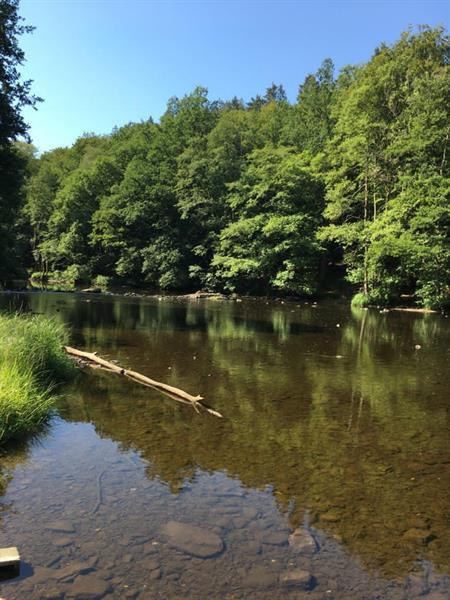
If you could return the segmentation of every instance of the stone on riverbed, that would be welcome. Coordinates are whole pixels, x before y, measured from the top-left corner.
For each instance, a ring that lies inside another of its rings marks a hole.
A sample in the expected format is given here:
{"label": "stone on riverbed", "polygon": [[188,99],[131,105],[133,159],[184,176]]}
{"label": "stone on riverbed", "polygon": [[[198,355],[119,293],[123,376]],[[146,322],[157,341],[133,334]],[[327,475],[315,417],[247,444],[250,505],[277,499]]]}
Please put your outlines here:
{"label": "stone on riverbed", "polygon": [[161,576],[161,570],[159,567],[156,569],[152,570],[149,572],[149,576],[150,580],[156,580],[160,578]]}
{"label": "stone on riverbed", "polygon": [[94,569],[93,565],[89,562],[81,561],[75,561],[65,566],[55,570],[55,578],[60,581],[69,582],[78,576],[87,574],[93,571]]}
{"label": "stone on riverbed", "polygon": [[267,588],[275,584],[277,579],[275,572],[267,569],[261,566],[255,566],[245,575],[242,582],[245,587],[256,588]]}
{"label": "stone on riverbed", "polygon": [[199,527],[175,521],[169,521],[163,528],[163,534],[169,544],[187,554],[201,558],[209,558],[221,553],[224,548],[224,544],[221,538],[217,534]]}
{"label": "stone on riverbed", "polygon": [[314,579],[309,571],[301,569],[294,569],[287,571],[283,572],[280,576],[280,583],[287,586],[294,586],[303,590],[308,590],[312,588],[314,584]]}
{"label": "stone on riverbed", "polygon": [[154,542],[149,542],[142,545],[142,554],[145,555],[153,555],[158,553],[158,543]]}
{"label": "stone on riverbed", "polygon": [[91,600],[101,598],[110,590],[110,586],[107,582],[95,575],[79,575],[66,593],[66,597],[75,598],[78,600]]}
{"label": "stone on riverbed", "polygon": [[65,596],[62,595],[65,593],[64,590],[56,588],[47,588],[43,590],[40,590],[39,597],[40,599],[45,600],[62,600],[60,599]]}
{"label": "stone on riverbed", "polygon": [[42,585],[46,584],[48,585],[51,580],[55,578],[57,571],[58,570],[54,569],[45,567],[39,566],[34,567],[33,580],[33,585]]}
{"label": "stone on riverbed", "polygon": [[304,528],[298,527],[289,537],[289,545],[292,550],[298,553],[309,554],[314,554],[318,549],[318,545],[316,541],[309,531]]}
{"label": "stone on riverbed", "polygon": [[148,560],[146,563],[148,570],[152,572],[158,570],[159,572],[160,568],[160,563],[158,559],[156,558],[155,558]]}
{"label": "stone on riverbed", "polygon": [[282,532],[277,532],[273,532],[267,533],[263,535],[262,540],[263,543],[268,545],[281,546],[287,544],[288,542],[287,534]]}
{"label": "stone on riverbed", "polygon": [[320,520],[327,523],[335,523],[340,521],[340,517],[338,513],[334,510],[330,510],[320,515]]}
{"label": "stone on riverbed", "polygon": [[47,524],[46,527],[49,530],[62,533],[74,533],[75,531],[73,524],[66,520],[58,520]]}
{"label": "stone on riverbed", "polygon": [[403,538],[407,542],[419,544],[426,544],[433,539],[433,537],[428,530],[416,528],[411,528],[404,533]]}
{"label": "stone on riverbed", "polygon": [[57,538],[57,539],[53,541],[53,545],[57,547],[64,547],[72,544],[74,540],[73,539],[72,537],[60,537],[62,538]]}
{"label": "stone on riverbed", "polygon": [[258,510],[255,508],[251,506],[247,507],[245,507],[242,511],[242,516],[250,520],[254,519],[258,514]]}

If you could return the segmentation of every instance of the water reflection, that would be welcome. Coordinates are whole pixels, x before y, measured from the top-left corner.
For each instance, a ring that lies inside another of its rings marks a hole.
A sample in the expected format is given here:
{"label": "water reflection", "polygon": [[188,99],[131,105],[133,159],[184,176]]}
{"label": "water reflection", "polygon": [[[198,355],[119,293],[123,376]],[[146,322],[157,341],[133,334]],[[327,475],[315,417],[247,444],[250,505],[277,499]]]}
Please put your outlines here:
{"label": "water reflection", "polygon": [[450,487],[449,418],[445,376],[448,370],[449,327],[444,317],[357,310],[338,305],[320,306],[255,302],[186,302],[108,298],[101,299],[52,294],[21,296],[20,302],[32,311],[53,314],[73,327],[74,343],[106,354],[155,378],[202,395],[228,418],[222,421],[193,413],[149,390],[100,372],[81,375],[60,405],[65,420],[92,423],[99,436],[116,441],[123,451],[136,450],[147,463],[147,478],[167,483],[174,494],[184,493],[200,472],[211,476],[224,471],[250,489],[263,490],[270,484],[275,500],[293,528],[307,520],[315,529],[338,541],[373,574],[402,579],[423,559],[444,573],[450,569],[450,535],[448,497]]}

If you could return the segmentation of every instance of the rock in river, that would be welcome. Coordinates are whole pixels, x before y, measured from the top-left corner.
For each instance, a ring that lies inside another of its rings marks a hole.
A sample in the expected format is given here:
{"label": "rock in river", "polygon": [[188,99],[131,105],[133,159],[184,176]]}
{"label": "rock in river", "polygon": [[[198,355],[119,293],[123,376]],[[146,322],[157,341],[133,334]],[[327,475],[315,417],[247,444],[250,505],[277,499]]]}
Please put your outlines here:
{"label": "rock in river", "polygon": [[426,544],[433,539],[434,536],[427,530],[415,528],[412,528],[404,533],[403,538],[407,542],[419,544]]}
{"label": "rock in river", "polygon": [[245,576],[242,583],[245,587],[258,588],[267,588],[271,586],[276,583],[277,578],[275,572],[268,570],[261,566],[256,566],[249,571]]}
{"label": "rock in river", "polygon": [[169,544],[178,549],[190,555],[201,558],[208,558],[217,555],[223,551],[224,547],[223,541],[217,534],[199,527],[175,521],[169,521],[163,528],[163,533]]}
{"label": "rock in river", "polygon": [[70,587],[65,596],[71,598],[76,598],[76,600],[94,600],[103,597],[110,589],[109,584],[102,579],[94,575],[81,575],[76,578],[74,582]]}
{"label": "rock in river", "polygon": [[73,537],[61,537],[54,540],[53,545],[57,547],[64,547],[72,544],[74,540],[73,541]]}
{"label": "rock in river", "polygon": [[320,520],[327,523],[335,523],[340,521],[340,517],[338,513],[334,510],[330,510],[320,515]]}
{"label": "rock in river", "polygon": [[302,569],[295,569],[283,572],[280,576],[280,583],[287,586],[294,586],[304,590],[308,590],[312,588],[314,583],[314,579],[311,575],[310,572]]}
{"label": "rock in river", "polygon": [[55,532],[62,533],[74,533],[75,529],[72,523],[66,520],[58,520],[48,523],[46,526],[47,529]]}
{"label": "rock in river", "polygon": [[288,539],[286,533],[282,532],[275,531],[275,532],[266,533],[262,538],[262,542],[265,544],[279,546],[284,545],[288,543]]}
{"label": "rock in river", "polygon": [[77,561],[68,564],[65,566],[55,570],[55,578],[60,581],[69,582],[73,580],[76,577],[87,574],[95,570],[90,562],[82,561]]}
{"label": "rock in river", "polygon": [[298,527],[289,537],[289,545],[295,552],[307,554],[314,554],[318,549],[317,543],[312,535],[304,528]]}

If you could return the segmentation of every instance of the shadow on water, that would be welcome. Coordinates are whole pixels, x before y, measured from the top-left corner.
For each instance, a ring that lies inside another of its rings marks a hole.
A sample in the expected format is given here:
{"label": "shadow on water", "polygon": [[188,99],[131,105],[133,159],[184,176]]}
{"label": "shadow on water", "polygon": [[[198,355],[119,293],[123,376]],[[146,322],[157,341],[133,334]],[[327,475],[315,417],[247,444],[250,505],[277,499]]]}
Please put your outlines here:
{"label": "shadow on water", "polygon": [[421,560],[444,573],[450,570],[450,537],[448,492],[450,488],[449,415],[445,376],[448,368],[449,327],[445,319],[436,315],[418,315],[355,310],[336,304],[316,308],[304,305],[248,302],[184,302],[111,298],[102,299],[50,294],[25,296],[30,310],[52,314],[71,325],[76,344],[102,353],[155,378],[201,395],[227,417],[223,420],[198,415],[147,389],[105,373],[91,372],[81,375],[60,402],[60,413],[67,422],[91,423],[100,438],[115,441],[123,454],[138,453],[149,481],[167,484],[174,498],[189,495],[203,477],[224,473],[247,489],[271,494],[291,529],[307,521],[314,530],[343,547],[347,553],[362,564],[367,573],[395,580],[405,578]]}

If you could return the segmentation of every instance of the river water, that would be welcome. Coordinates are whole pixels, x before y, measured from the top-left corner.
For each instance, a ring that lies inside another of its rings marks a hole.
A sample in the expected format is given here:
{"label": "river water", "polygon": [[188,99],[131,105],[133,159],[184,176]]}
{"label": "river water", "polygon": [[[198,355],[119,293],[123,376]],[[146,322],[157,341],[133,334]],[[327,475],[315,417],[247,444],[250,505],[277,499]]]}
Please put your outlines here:
{"label": "river water", "polygon": [[[23,562],[20,577],[0,582],[0,596],[8,600],[29,598],[252,599],[445,599],[449,597],[450,547],[450,476],[449,321],[442,315],[354,309],[343,303],[187,300],[54,293],[0,294],[0,307],[53,315],[70,326],[73,346],[95,351],[158,380],[200,395],[225,416],[223,420],[197,412],[154,391],[109,373],[88,370],[61,392],[57,415],[40,435],[0,457],[1,480],[0,547],[18,546]],[[298,549],[288,537],[296,530],[313,542],[308,548]]]}

